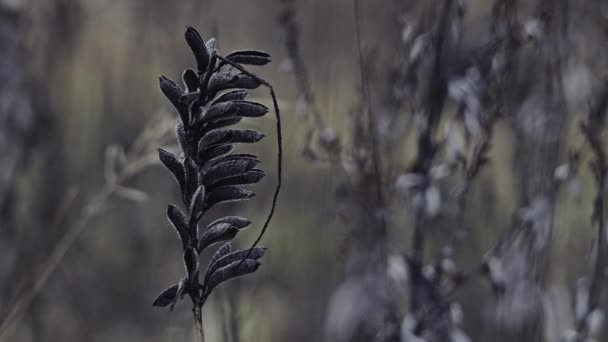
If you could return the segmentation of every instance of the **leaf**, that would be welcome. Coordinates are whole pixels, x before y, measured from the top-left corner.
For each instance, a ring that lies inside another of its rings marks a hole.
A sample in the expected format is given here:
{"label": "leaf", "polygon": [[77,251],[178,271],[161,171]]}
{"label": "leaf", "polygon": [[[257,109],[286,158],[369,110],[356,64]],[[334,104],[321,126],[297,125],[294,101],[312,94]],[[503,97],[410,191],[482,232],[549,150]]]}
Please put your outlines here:
{"label": "leaf", "polygon": [[185,248],[187,245],[189,239],[188,228],[188,222],[186,215],[177,207],[173,205],[169,205],[167,211],[167,217],[178,234],[182,243],[182,247]]}
{"label": "leaf", "polygon": [[217,145],[203,150],[199,152],[199,159],[203,165],[209,160],[223,156],[229,153],[234,149],[234,145]]}
{"label": "leaf", "polygon": [[217,42],[216,38],[213,37],[207,41],[206,46],[211,56],[209,69],[212,71],[215,67],[217,59],[216,55],[218,51],[217,48]]}
{"label": "leaf", "polygon": [[165,95],[174,106],[177,110],[183,123],[187,125],[189,115],[188,106],[182,103],[180,100],[184,93],[180,87],[172,81],[164,76],[160,76],[159,80],[161,92]]}
{"label": "leaf", "polygon": [[186,40],[192,51],[195,57],[197,64],[198,69],[201,73],[206,71],[209,66],[210,58],[210,54],[203,40],[197,30],[191,27],[187,27],[185,35]]}
{"label": "leaf", "polygon": [[236,251],[221,257],[216,260],[211,260],[208,267],[206,274],[206,278],[211,275],[217,270],[222,267],[226,266],[236,261],[240,261],[248,255],[247,260],[256,260],[260,259],[264,254],[267,248],[261,247],[255,247],[250,254],[250,249],[245,249]]}
{"label": "leaf", "polygon": [[198,250],[201,251],[205,248],[215,243],[232,239],[237,235],[238,231],[245,228],[251,224],[251,221],[238,216],[226,216],[211,222],[207,227],[205,232],[199,241],[198,246]]}
{"label": "leaf", "polygon": [[185,155],[191,155],[190,146],[188,142],[188,135],[184,126],[181,122],[176,125],[176,134],[179,145]]}
{"label": "leaf", "polygon": [[230,242],[227,242],[215,252],[209,262],[209,265],[213,264],[216,261],[222,257],[230,253],[232,249],[232,246]]}
{"label": "leaf", "polygon": [[160,88],[163,94],[176,106],[181,103],[179,101],[184,94],[183,90],[179,87],[176,83],[164,76],[160,76],[159,79]]}
{"label": "leaf", "polygon": [[182,76],[183,81],[189,93],[192,93],[197,91],[200,87],[199,77],[195,71],[189,68],[184,71],[184,72]]}
{"label": "leaf", "polygon": [[193,284],[199,270],[199,257],[196,249],[192,247],[188,246],[184,251],[184,257],[183,255],[184,263],[187,272],[190,283]]}
{"label": "leaf", "polygon": [[233,101],[227,101],[216,104],[209,107],[204,114],[204,120],[206,121],[216,117],[234,116],[249,117],[260,117],[268,113],[268,108],[261,104],[253,102],[240,100]]}
{"label": "leaf", "polygon": [[242,74],[238,74],[236,79],[231,85],[232,88],[250,89],[254,89],[258,88],[261,84],[260,81],[255,78],[245,74],[241,73]]}
{"label": "leaf", "polygon": [[238,216],[227,216],[220,218],[212,222],[208,225],[208,229],[213,226],[219,224],[223,223],[227,223],[238,228],[238,229],[242,229],[250,225],[251,221],[245,218]]}
{"label": "leaf", "polygon": [[189,118],[190,126],[195,127],[199,126],[204,118],[203,115],[204,112],[200,102],[198,98],[190,103],[188,112],[189,114]]}
{"label": "leaf", "polygon": [[222,84],[231,82],[235,81],[232,79],[238,78],[237,73],[235,73],[230,65],[223,65],[218,68],[218,70],[213,73],[210,77],[208,85],[208,90],[216,92],[223,89],[216,89]]}
{"label": "leaf", "polygon": [[241,175],[250,170],[258,163],[254,160],[248,159],[237,159],[235,160],[230,160],[222,162],[208,169],[205,173],[203,177],[203,181],[205,185],[210,185],[216,182],[224,179],[233,177]]}
{"label": "leaf", "polygon": [[259,261],[249,259],[242,262],[240,260],[218,269],[214,272],[213,272],[209,278],[205,283],[205,290],[204,297],[208,296],[211,291],[216,287],[222,283],[234,278],[246,275],[254,272],[258,269],[261,264]]}
{"label": "leaf", "polygon": [[208,89],[209,93],[213,95],[220,91],[232,88],[250,89],[254,89],[258,88],[261,84],[258,80],[242,73],[236,74],[231,71],[224,70],[220,69],[220,70],[212,75],[209,82]]}
{"label": "leaf", "polygon": [[174,302],[177,297],[178,290],[179,286],[180,285],[176,284],[164,290],[160,295],[159,294],[153,303],[153,306],[164,307]]}
{"label": "leaf", "polygon": [[209,246],[219,242],[231,240],[235,238],[238,233],[239,229],[235,226],[231,225],[227,223],[222,223],[209,228],[203,235],[199,241],[197,247],[198,251],[202,251]]}
{"label": "leaf", "polygon": [[230,60],[230,61],[238,64],[253,65],[261,66],[271,62],[270,55],[266,53],[258,51],[236,51],[226,56],[226,59]]}
{"label": "leaf", "polygon": [[193,106],[198,106],[198,100],[200,96],[200,92],[198,91],[194,91],[183,95],[180,99],[179,101],[184,105],[189,107],[189,108]]}
{"label": "leaf", "polygon": [[265,136],[261,132],[254,130],[247,129],[239,130],[233,130],[227,129],[225,130],[215,130],[208,133],[200,140],[198,146],[199,150],[203,150],[207,148],[219,145],[242,143],[257,143]]}
{"label": "leaf", "polygon": [[265,177],[265,173],[261,170],[257,169],[254,169],[237,176],[226,178],[215,182],[210,186],[210,190],[216,187],[231,185],[241,185],[254,184],[258,182]]}
{"label": "leaf", "polygon": [[178,283],[178,288],[172,303],[171,304],[170,311],[173,311],[175,305],[179,299],[182,299],[186,291],[187,287],[186,278],[182,278]]}
{"label": "leaf", "polygon": [[197,189],[193,195],[191,201],[190,209],[190,213],[194,213],[199,212],[201,208],[205,197],[205,189],[203,185],[202,185],[197,188]]}
{"label": "leaf", "polygon": [[260,141],[260,140],[264,138],[264,134],[256,130],[248,129],[242,129],[240,130],[230,130],[230,134],[229,137],[226,137],[226,143],[256,143]]}
{"label": "leaf", "polygon": [[207,209],[217,204],[226,202],[246,200],[251,198],[256,195],[251,191],[247,190],[234,186],[223,186],[217,188],[210,192],[207,199],[206,208]]}
{"label": "leaf", "polygon": [[220,118],[216,120],[212,120],[205,123],[204,127],[200,130],[203,134],[203,135],[213,130],[225,127],[234,125],[238,123],[242,120],[242,117],[227,117],[225,118]]}
{"label": "leaf", "polygon": [[240,100],[244,100],[248,94],[248,91],[244,90],[234,90],[225,93],[221,95],[216,99],[214,100],[212,104],[216,104],[229,101]]}
{"label": "leaf", "polygon": [[163,164],[173,175],[183,192],[184,189],[185,181],[185,175],[183,166],[173,154],[164,150],[159,148],[158,151],[160,160]]}
{"label": "leaf", "polygon": [[211,55],[212,55],[217,52],[217,47],[216,49],[217,43],[217,41],[215,37],[213,37],[207,41],[206,44],[207,49]]}
{"label": "leaf", "polygon": [[208,161],[204,166],[204,168],[205,172],[212,167],[222,162],[233,160],[247,160],[253,162],[257,165],[260,161],[256,155],[243,153],[244,154],[233,154],[221,156],[212,160]]}
{"label": "leaf", "polygon": [[228,135],[230,131],[228,130],[213,130],[204,135],[199,141],[198,143],[198,147],[199,149],[203,149],[214,144],[221,142],[223,138],[227,135]]}

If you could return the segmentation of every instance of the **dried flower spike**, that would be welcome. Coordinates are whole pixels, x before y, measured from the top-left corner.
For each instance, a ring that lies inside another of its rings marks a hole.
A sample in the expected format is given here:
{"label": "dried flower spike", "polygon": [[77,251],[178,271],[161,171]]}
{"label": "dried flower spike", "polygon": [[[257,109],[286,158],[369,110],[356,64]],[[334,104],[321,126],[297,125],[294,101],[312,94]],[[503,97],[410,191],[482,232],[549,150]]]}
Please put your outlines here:
{"label": "dried flower spike", "polygon": [[[246,100],[247,89],[254,89],[264,85],[270,88],[269,84],[243,69],[241,65],[263,65],[270,62],[270,55],[257,51],[237,51],[225,57],[218,56],[214,38],[205,43],[195,28],[187,27],[185,38],[193,53],[197,64],[196,71],[187,68],[182,75],[184,89],[164,76],[160,76],[160,89],[175,107],[179,115],[176,131],[178,140],[183,153],[180,158],[159,148],[159,159],[176,179],[182,193],[183,209],[176,205],[168,205],[167,216],[181,241],[185,271],[184,277],[162,292],[152,305],[173,308],[176,303],[186,295],[190,297],[194,306],[193,310],[200,340],[204,342],[204,335],[201,309],[214,288],[228,280],[255,272],[266,249],[261,247],[233,251],[230,241],[235,238],[239,231],[250,225],[250,221],[240,216],[228,216],[220,218],[201,228],[199,223],[208,210],[216,205],[227,202],[248,200],[255,194],[242,186],[259,182],[266,174],[256,167],[259,161],[256,155],[233,153],[234,145],[244,143],[255,144],[265,136],[256,130],[227,128],[240,122],[243,117],[262,117],[269,111],[264,105]],[[221,242],[225,243],[213,255],[209,261],[206,270],[201,271],[199,257],[203,250]],[[275,200],[267,222],[271,218]]]}

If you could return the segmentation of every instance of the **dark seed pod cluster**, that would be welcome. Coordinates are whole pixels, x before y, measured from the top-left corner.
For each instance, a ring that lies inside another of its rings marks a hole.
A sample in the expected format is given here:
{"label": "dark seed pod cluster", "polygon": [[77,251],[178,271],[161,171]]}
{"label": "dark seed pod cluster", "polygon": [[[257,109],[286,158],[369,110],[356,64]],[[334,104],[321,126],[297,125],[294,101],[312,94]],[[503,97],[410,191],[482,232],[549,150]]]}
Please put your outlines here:
{"label": "dark seed pod cluster", "polygon": [[[255,193],[241,186],[257,183],[264,177],[264,172],[255,167],[260,162],[255,155],[231,153],[237,143],[255,143],[263,139],[263,134],[254,130],[228,128],[242,121],[242,117],[262,117],[268,112],[268,108],[261,104],[245,100],[249,89],[254,89],[262,85],[261,80],[249,73],[242,71],[242,65],[264,65],[270,62],[270,55],[256,51],[238,51],[223,57],[217,55],[215,38],[205,42],[194,28],[188,27],[184,36],[195,57],[198,70],[188,69],[182,74],[185,90],[165,77],[160,77],[160,89],[179,112],[179,121],[176,128],[177,136],[183,154],[179,157],[159,148],[159,159],[173,175],[180,187],[184,208],[169,204],[167,216],[181,240],[186,274],[181,280],[161,293],[154,302],[154,306],[173,306],[186,295],[190,296],[196,309],[202,306],[214,288],[227,280],[255,272],[260,265],[259,259],[264,255],[265,248],[258,247],[250,249],[233,251],[230,242],[243,229],[250,225],[250,220],[237,216],[228,216],[217,219],[203,228],[199,224],[200,220],[211,207],[225,202],[246,200],[253,197]],[[200,270],[199,256],[203,250],[221,242],[226,242],[212,256],[203,274]]]}

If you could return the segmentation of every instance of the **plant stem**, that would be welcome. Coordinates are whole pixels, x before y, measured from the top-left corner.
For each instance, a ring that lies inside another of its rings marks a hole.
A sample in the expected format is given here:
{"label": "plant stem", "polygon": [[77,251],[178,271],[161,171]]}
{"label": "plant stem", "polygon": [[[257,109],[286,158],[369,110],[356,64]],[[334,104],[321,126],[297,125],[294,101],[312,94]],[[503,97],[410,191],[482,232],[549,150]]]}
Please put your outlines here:
{"label": "plant stem", "polygon": [[196,328],[199,342],[205,342],[204,328],[202,316],[202,305],[194,304],[193,311],[195,323]]}
{"label": "plant stem", "polygon": [[[370,141],[371,156],[373,163],[373,180],[375,184],[376,208],[385,209],[384,197],[382,185],[382,172],[380,156],[378,148],[376,124],[374,122],[369,85],[365,68],[365,58],[363,52],[363,46],[361,30],[361,4],[360,0],[354,0],[353,5],[355,25],[355,33],[356,39],[360,73],[360,83],[362,94],[362,100],[367,121],[368,132]],[[384,217],[380,221],[380,229],[385,236],[386,227]]]}

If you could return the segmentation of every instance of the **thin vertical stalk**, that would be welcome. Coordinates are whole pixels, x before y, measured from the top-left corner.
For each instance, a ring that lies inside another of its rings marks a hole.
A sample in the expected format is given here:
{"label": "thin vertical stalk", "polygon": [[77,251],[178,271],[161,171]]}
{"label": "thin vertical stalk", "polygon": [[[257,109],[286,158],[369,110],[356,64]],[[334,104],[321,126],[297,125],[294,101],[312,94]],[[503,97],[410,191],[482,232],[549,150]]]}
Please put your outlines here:
{"label": "thin vertical stalk", "polygon": [[196,303],[194,303],[193,310],[194,319],[199,342],[205,342],[205,338],[204,327],[202,316],[202,305],[200,305]]}
{"label": "thin vertical stalk", "polygon": [[[417,157],[413,167],[414,171],[427,174],[431,166],[434,155],[435,145],[432,138],[435,129],[439,121],[445,99],[446,87],[443,71],[442,59],[446,37],[446,28],[447,28],[450,10],[452,6],[452,0],[446,0],[443,6],[436,29],[435,48],[435,53],[432,72],[431,70],[431,84],[426,101],[428,122],[425,128],[418,138],[418,146]],[[421,221],[423,215],[417,213],[415,216],[413,244],[413,257],[417,262],[421,262],[424,252],[424,239]]]}
{"label": "thin vertical stalk", "polygon": [[[373,168],[373,177],[375,189],[376,202],[376,206],[380,208],[384,208],[384,196],[382,186],[382,171],[375,126],[372,113],[370,93],[368,80],[366,76],[365,63],[363,52],[361,33],[361,20],[360,16],[361,8],[361,0],[353,0],[353,6],[355,26],[355,31],[360,72],[360,82],[363,98],[362,99],[367,120],[368,132],[370,141],[371,153]],[[380,217],[380,224],[382,232],[386,230],[385,220]]]}
{"label": "thin vertical stalk", "polygon": [[588,122],[581,124],[581,129],[592,151],[595,158],[591,163],[591,167],[594,174],[597,186],[597,192],[594,200],[594,204],[592,216],[592,222],[597,226],[597,251],[589,293],[589,306],[587,314],[577,323],[577,329],[584,337],[589,333],[586,324],[587,318],[597,307],[601,301],[605,279],[605,271],[608,260],[608,243],[606,240],[605,201],[606,178],[608,171],[608,166],[607,157],[601,139],[601,132],[604,122],[605,112],[608,106],[608,84],[606,84],[598,102],[592,110],[589,116]]}

